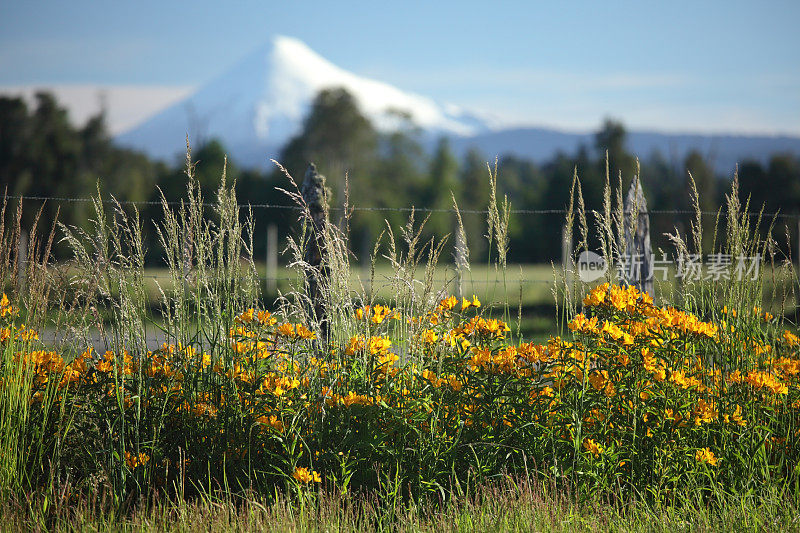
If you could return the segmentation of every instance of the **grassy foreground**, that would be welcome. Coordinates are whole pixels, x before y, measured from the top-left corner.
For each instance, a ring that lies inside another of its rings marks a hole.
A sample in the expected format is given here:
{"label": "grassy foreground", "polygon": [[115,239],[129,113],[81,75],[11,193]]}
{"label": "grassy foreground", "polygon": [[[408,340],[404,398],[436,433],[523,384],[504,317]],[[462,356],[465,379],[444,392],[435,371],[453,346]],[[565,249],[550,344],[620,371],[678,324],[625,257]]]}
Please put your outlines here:
{"label": "grassy foreground", "polygon": [[[368,288],[352,289],[346,225],[326,224],[314,235],[307,217],[290,245],[298,285],[281,296],[270,310],[259,306],[259,276],[251,257],[251,226],[223,178],[214,212],[207,212],[188,161],[188,199],[180,208],[164,204],[164,220],[157,226],[170,281],[160,286],[159,323],[150,314],[139,216],[118,206],[108,214],[98,200],[91,229],[60,228],[75,257],[66,277],[50,264],[46,245],[32,243],[26,279],[0,301],[0,491],[4,520],[33,527],[192,527],[197,523],[230,528],[314,528],[320,520],[334,528],[505,529],[634,528],[734,525],[745,528],[793,527],[800,487],[800,335],[782,312],[764,308],[764,277],[690,281],[673,287],[658,301],[606,273],[605,282],[588,286],[562,272],[552,289],[561,335],[526,343],[515,326],[506,256],[508,208],[492,195],[489,207],[490,266],[502,276],[503,288],[490,303],[475,296],[456,298],[435,281],[441,243],[420,241],[422,227],[413,221],[376,243]],[[761,241],[738,202],[735,180],[728,202],[726,236],[721,251],[730,256],[774,257],[774,245]],[[604,212],[596,215],[605,257],[621,257],[629,224],[620,205],[612,210],[609,187]],[[588,226],[576,177],[571,197],[576,200],[579,249],[588,249]],[[70,342],[53,349],[40,343],[37,332],[42,326],[63,331]],[[689,241],[674,235],[678,255],[702,248],[699,228]],[[4,256],[0,268],[7,285],[19,279],[14,257]],[[158,350],[147,349],[147,332],[157,326],[167,340]],[[88,331],[103,330],[110,344],[102,349],[90,345]],[[375,290],[379,255],[392,266],[382,276],[385,293]],[[322,266],[307,263],[309,247],[325,250]],[[772,262],[771,271],[791,274],[791,265]],[[2,225],[0,251],[13,249]],[[795,301],[792,293],[776,300]]]}
{"label": "grassy foreground", "polygon": [[594,500],[577,503],[572,496],[549,487],[527,482],[513,483],[507,480],[499,485],[477,487],[473,493],[433,506],[406,505],[393,508],[374,495],[370,498],[351,498],[322,493],[300,505],[293,501],[268,499],[245,495],[175,502],[159,499],[148,505],[142,505],[124,514],[103,513],[85,502],[53,502],[54,512],[6,503],[0,508],[1,531],[37,530],[68,531],[221,531],[343,531],[426,531],[431,532],[516,531],[569,532],[600,531],[616,532],[633,531],[667,532],[672,531],[800,531],[800,511],[796,497],[772,491],[758,495],[721,496],[711,504],[703,497],[688,495],[675,500],[649,504],[645,502],[612,503],[608,501]]}

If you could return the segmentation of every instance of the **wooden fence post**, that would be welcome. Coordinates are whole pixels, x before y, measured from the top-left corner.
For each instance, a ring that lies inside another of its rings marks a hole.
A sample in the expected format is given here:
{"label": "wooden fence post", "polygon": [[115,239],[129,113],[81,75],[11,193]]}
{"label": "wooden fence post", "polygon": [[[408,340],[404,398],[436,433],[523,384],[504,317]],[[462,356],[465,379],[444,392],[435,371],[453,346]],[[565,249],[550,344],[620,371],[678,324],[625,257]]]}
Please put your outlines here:
{"label": "wooden fence post", "polygon": [[327,342],[328,334],[328,320],[323,288],[328,285],[329,270],[323,260],[324,246],[324,234],[328,221],[328,194],[325,185],[325,177],[317,172],[315,165],[311,163],[306,171],[300,192],[308,210],[307,217],[309,236],[304,259],[309,267],[306,272],[306,282],[307,294],[310,299],[310,315],[319,325],[322,342]]}
{"label": "wooden fence post", "polygon": [[645,292],[654,297],[653,272],[653,254],[650,239],[648,210],[639,177],[635,176],[624,202],[625,254],[623,265],[623,277],[626,283],[636,286],[641,292]]}

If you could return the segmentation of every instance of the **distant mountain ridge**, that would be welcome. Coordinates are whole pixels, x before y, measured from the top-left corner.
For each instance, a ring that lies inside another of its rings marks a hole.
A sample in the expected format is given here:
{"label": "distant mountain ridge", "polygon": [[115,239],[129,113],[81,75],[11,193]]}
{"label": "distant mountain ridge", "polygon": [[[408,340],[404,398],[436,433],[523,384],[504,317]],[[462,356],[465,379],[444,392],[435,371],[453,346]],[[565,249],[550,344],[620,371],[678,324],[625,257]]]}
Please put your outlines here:
{"label": "distant mountain ridge", "polygon": [[[202,87],[184,100],[170,107],[116,138],[120,144],[141,150],[157,159],[173,159],[183,153],[186,134],[195,145],[209,138],[220,138],[236,162],[244,166],[266,167],[270,158],[278,158],[280,150],[291,137],[297,133],[315,95],[324,88],[343,87],[353,94],[362,111],[380,131],[390,131],[396,123],[389,110],[406,111],[414,123],[422,129],[428,141],[443,135],[451,138],[455,151],[460,154],[472,147],[479,149],[487,157],[510,154],[543,162],[559,151],[572,155],[580,145],[592,147],[593,133],[570,133],[544,128],[524,128],[502,129],[491,119],[455,106],[439,104],[427,97],[403,91],[386,83],[361,77],[340,68],[323,58],[297,39],[279,36],[244,58],[220,76]],[[628,149],[643,159],[658,150],[667,161],[681,161],[690,150],[695,149],[707,156],[718,172],[731,172],[737,162],[750,158],[764,162],[772,152],[786,152],[800,156],[800,137],[770,136],[675,134],[633,131],[628,135]]]}
{"label": "distant mountain ridge", "polygon": [[[749,159],[765,163],[773,153],[788,153],[800,158],[800,137],[782,136],[756,136],[725,134],[666,133],[643,131],[629,131],[627,135],[627,149],[641,159],[645,159],[657,152],[668,162],[680,166],[688,153],[693,150],[699,151],[717,173],[732,174],[737,164]],[[456,153],[462,154],[471,148],[476,148],[489,157],[511,155],[527,158],[540,162],[549,161],[558,151],[572,156],[582,145],[591,149],[594,145],[594,133],[573,133],[541,128],[516,128],[480,134],[472,137],[453,138],[452,144]]]}
{"label": "distant mountain ridge", "polygon": [[396,121],[389,112],[394,109],[407,112],[414,123],[430,134],[441,135],[469,136],[488,131],[488,125],[479,117],[454,106],[443,106],[426,97],[402,91],[386,83],[357,76],[334,65],[317,54],[300,41],[293,38],[278,36],[267,45],[251,53],[226,72],[184,100],[172,106],[117,138],[119,143],[142,150],[154,157],[169,158],[185,149],[184,140],[187,133],[196,142],[213,137],[220,138],[236,160],[247,165],[267,162],[298,131],[315,95],[324,88],[343,87],[353,94],[361,110],[379,130],[390,130]]}

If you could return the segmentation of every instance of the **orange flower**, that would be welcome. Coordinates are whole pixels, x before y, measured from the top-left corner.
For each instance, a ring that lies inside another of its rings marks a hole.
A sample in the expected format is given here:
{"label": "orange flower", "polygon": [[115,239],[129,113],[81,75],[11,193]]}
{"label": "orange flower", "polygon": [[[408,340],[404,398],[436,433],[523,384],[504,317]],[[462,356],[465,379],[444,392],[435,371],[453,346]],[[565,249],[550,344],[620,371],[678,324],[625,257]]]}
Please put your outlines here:
{"label": "orange flower", "polygon": [[454,296],[450,296],[449,298],[441,300],[439,306],[443,310],[450,310],[454,308],[458,303],[458,299]]}
{"label": "orange flower", "polygon": [[315,338],[315,334],[302,324],[296,324],[296,334],[299,338],[304,339],[311,339]]}
{"label": "orange flower", "polygon": [[151,459],[148,455],[142,452],[137,455],[131,453],[127,451],[125,452],[126,462],[129,468],[134,469],[147,463]]}
{"label": "orange flower", "polygon": [[463,298],[462,301],[461,310],[463,311],[469,308],[469,307],[473,307],[478,308],[481,304],[477,298],[473,293],[472,301],[468,300],[469,299]]}
{"label": "orange flower", "polygon": [[717,466],[718,460],[710,449],[708,447],[697,450],[695,457],[696,461],[705,464],[709,464],[712,466]]}
{"label": "orange flower", "polygon": [[583,447],[589,452],[593,454],[596,458],[604,452],[602,446],[597,443],[592,439],[586,438],[583,443]]}
{"label": "orange flower", "polygon": [[354,336],[350,338],[349,343],[345,351],[345,355],[354,355],[364,349],[365,344],[363,336]]}
{"label": "orange flower", "polygon": [[293,338],[295,335],[295,328],[293,324],[289,323],[282,323],[277,329],[278,334],[286,337]]}
{"label": "orange flower", "polygon": [[273,317],[269,311],[259,311],[257,314],[257,318],[260,324],[263,325],[270,326],[274,325],[277,321],[277,318]]}
{"label": "orange flower", "polygon": [[391,340],[385,337],[373,336],[369,338],[369,350],[371,354],[376,355],[386,354],[391,346]]}
{"label": "orange flower", "polygon": [[236,322],[249,323],[253,321],[255,311],[251,308],[246,311],[240,315],[235,318]]}
{"label": "orange flower", "polygon": [[292,477],[299,482],[306,484],[311,482],[320,483],[321,481],[321,477],[319,473],[315,471],[308,469],[304,467],[297,467],[293,473]]}
{"label": "orange flower", "polygon": [[438,339],[437,334],[433,330],[427,329],[422,333],[422,339],[425,344],[431,344],[435,343]]}

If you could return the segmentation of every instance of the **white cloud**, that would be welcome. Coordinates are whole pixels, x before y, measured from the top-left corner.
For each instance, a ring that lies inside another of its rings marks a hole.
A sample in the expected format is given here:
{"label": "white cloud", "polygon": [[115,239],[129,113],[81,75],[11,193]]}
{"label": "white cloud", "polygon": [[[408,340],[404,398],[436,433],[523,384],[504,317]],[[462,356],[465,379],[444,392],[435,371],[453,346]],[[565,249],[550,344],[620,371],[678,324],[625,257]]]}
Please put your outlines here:
{"label": "white cloud", "polygon": [[68,109],[71,120],[77,125],[82,125],[92,116],[96,115],[104,104],[107,112],[107,125],[111,134],[116,135],[130,129],[158,112],[190,95],[195,88],[188,86],[130,85],[56,84],[52,85],[0,85],[0,95],[24,96],[28,102],[33,102],[36,91],[45,90],[53,93],[60,104]]}

